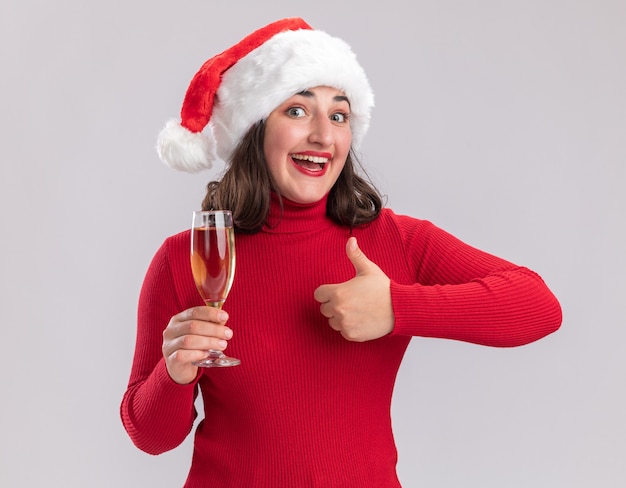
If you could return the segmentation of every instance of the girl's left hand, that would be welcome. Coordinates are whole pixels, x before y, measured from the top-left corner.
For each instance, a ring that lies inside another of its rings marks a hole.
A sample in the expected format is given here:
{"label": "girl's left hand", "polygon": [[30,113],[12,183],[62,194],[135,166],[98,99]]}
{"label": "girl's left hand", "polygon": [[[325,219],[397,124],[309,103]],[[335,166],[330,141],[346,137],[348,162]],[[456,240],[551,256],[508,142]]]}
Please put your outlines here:
{"label": "girl's left hand", "polygon": [[354,266],[357,275],[350,280],[339,284],[328,284],[318,287],[314,293],[314,298],[321,303],[320,308],[321,314],[328,318],[329,325],[335,330],[339,331],[344,338],[351,341],[361,342],[376,339],[388,334],[394,329],[394,316],[391,302],[390,285],[390,280],[378,266],[367,258],[358,246],[356,238],[351,237],[346,244],[346,254]]}

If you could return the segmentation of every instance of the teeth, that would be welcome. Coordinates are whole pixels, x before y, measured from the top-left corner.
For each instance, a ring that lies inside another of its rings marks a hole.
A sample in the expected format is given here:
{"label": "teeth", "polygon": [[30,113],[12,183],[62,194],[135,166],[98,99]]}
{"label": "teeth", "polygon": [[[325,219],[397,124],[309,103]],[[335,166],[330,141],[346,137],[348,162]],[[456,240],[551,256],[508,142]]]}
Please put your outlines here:
{"label": "teeth", "polygon": [[308,155],[297,154],[293,154],[290,156],[294,159],[309,161],[314,163],[321,164],[325,164],[328,162],[328,158],[312,156]]}

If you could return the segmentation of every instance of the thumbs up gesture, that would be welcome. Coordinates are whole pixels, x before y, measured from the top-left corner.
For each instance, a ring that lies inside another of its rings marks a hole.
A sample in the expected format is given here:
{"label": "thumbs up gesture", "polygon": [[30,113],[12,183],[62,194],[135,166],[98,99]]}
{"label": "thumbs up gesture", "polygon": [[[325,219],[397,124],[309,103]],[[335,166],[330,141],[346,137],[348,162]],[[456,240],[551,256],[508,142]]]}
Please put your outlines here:
{"label": "thumbs up gesture", "polygon": [[321,314],[328,318],[329,325],[335,330],[339,331],[343,337],[351,341],[361,342],[379,338],[393,331],[394,319],[390,291],[390,280],[377,265],[368,259],[358,246],[356,238],[352,237],[347,241],[346,248],[347,258],[351,261],[355,269],[356,276],[348,281],[337,284],[326,284],[317,288],[314,293],[315,300],[319,302]]}

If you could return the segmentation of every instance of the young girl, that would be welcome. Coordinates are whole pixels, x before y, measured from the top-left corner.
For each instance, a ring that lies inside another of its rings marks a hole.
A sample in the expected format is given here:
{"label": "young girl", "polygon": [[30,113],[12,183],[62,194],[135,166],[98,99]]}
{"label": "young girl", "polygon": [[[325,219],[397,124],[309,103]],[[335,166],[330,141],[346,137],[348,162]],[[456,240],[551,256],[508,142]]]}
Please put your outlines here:
{"label": "young girl", "polygon": [[[350,48],[343,41],[313,29],[300,19],[285,19],[262,28],[205,63],[189,85],[179,121],[170,121],[158,139],[160,157],[174,168],[191,172],[209,168],[214,162],[225,167],[223,178],[209,183],[203,209],[231,209],[235,220],[237,267],[233,286],[222,311],[204,306],[191,274],[189,229],[166,239],[147,271],[139,301],[137,343],[129,384],[121,406],[122,421],[131,439],[140,449],[156,455],[176,447],[188,436],[197,415],[193,404],[200,391],[205,414],[196,431],[193,459],[185,487],[399,487],[390,409],[396,373],[412,336],[446,338],[505,348],[530,343],[558,329],[561,322],[560,304],[535,272],[469,246],[427,221],[399,215],[383,207],[378,191],[359,173],[354,153],[368,128],[373,95],[367,79]],[[193,363],[206,357],[209,350],[223,351],[228,345],[228,354],[241,359],[241,365],[227,368],[199,368]]]}

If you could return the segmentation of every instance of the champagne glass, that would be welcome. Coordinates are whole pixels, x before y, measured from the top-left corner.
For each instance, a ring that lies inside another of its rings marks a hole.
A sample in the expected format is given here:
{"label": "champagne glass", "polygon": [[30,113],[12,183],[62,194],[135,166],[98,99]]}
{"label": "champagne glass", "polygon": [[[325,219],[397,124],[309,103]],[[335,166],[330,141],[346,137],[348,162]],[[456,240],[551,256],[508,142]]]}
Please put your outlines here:
{"label": "champagne glass", "polygon": [[[207,306],[221,309],[224,302],[229,292],[234,278],[235,262],[234,230],[231,212],[226,210],[213,210],[209,211],[194,211],[191,232],[191,264],[192,272],[196,286],[202,298]],[[241,360],[226,356],[222,351],[209,350],[209,356],[193,364],[200,367],[226,367],[239,365]]]}

